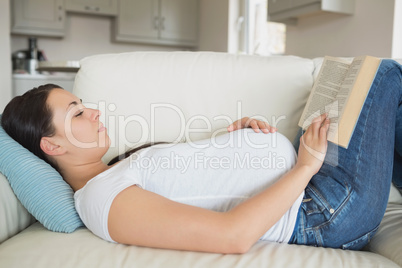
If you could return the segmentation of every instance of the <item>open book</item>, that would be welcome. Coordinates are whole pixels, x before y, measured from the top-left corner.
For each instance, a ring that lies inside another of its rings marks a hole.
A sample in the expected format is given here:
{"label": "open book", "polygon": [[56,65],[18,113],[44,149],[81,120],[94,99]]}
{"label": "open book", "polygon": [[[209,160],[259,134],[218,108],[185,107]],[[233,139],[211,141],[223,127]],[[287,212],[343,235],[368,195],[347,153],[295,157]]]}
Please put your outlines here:
{"label": "open book", "polygon": [[352,62],[338,58],[330,57],[326,56],[311,92],[306,105],[299,122],[299,126],[305,129],[310,125],[312,120],[321,114],[327,113],[330,120],[330,125],[328,133],[328,140],[345,148],[347,148],[353,133],[361,111],[381,61],[379,58],[368,56],[355,57]]}

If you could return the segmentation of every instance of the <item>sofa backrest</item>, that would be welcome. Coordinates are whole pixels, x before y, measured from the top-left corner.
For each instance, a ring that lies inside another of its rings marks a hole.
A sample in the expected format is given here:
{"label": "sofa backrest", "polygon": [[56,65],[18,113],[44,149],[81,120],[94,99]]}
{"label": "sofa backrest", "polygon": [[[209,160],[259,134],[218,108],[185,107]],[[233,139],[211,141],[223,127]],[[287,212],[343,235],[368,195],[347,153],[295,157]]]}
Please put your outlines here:
{"label": "sofa backrest", "polygon": [[76,77],[73,93],[80,97],[87,106],[97,105],[102,113],[101,120],[106,124],[113,145],[105,156],[105,161],[129,148],[150,141],[193,141],[226,132],[226,127],[235,120],[245,116],[262,118],[277,128],[292,141],[298,128],[297,123],[313,83],[312,74],[314,70],[314,65],[312,60],[292,56],[276,57],[244,56],[207,52],[133,52],[131,53],[99,55],[86,58],[81,61],[81,67]]}

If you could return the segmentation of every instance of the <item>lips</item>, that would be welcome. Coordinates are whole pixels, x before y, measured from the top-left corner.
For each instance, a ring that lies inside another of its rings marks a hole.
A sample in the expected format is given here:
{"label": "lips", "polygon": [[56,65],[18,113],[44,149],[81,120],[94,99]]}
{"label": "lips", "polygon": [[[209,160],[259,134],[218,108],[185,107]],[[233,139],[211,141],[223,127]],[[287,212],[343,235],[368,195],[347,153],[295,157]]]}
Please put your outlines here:
{"label": "lips", "polygon": [[102,123],[101,124],[101,125],[99,129],[98,128],[98,132],[102,132],[106,130],[106,129]]}

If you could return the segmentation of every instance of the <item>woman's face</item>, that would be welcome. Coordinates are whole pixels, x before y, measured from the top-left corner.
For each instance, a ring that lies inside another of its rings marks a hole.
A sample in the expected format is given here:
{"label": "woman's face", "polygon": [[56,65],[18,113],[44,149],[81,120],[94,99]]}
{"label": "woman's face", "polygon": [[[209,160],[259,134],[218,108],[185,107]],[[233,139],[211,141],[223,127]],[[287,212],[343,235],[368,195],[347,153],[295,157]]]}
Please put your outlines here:
{"label": "woman's face", "polygon": [[48,96],[47,102],[53,114],[53,122],[55,129],[55,136],[53,137],[59,145],[64,147],[67,151],[80,158],[85,157],[94,157],[99,156],[98,153],[103,155],[107,150],[109,148],[110,142],[106,129],[99,120],[100,113],[99,110],[86,108],[76,96],[65,90],[59,89],[53,89]]}

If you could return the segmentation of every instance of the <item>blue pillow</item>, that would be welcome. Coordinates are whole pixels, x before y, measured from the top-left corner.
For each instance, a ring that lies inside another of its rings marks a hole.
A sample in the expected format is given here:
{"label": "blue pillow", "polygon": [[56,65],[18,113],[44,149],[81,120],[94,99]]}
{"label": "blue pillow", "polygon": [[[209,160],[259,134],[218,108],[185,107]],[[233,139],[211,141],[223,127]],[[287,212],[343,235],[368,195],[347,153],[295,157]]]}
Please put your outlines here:
{"label": "blue pillow", "polygon": [[13,190],[17,197],[26,209],[40,222],[48,229],[52,231],[70,233],[84,225],[79,217],[74,204],[73,191],[70,186],[66,183],[58,172],[48,164],[34,155],[10,137],[0,125],[0,172],[6,176]]}

